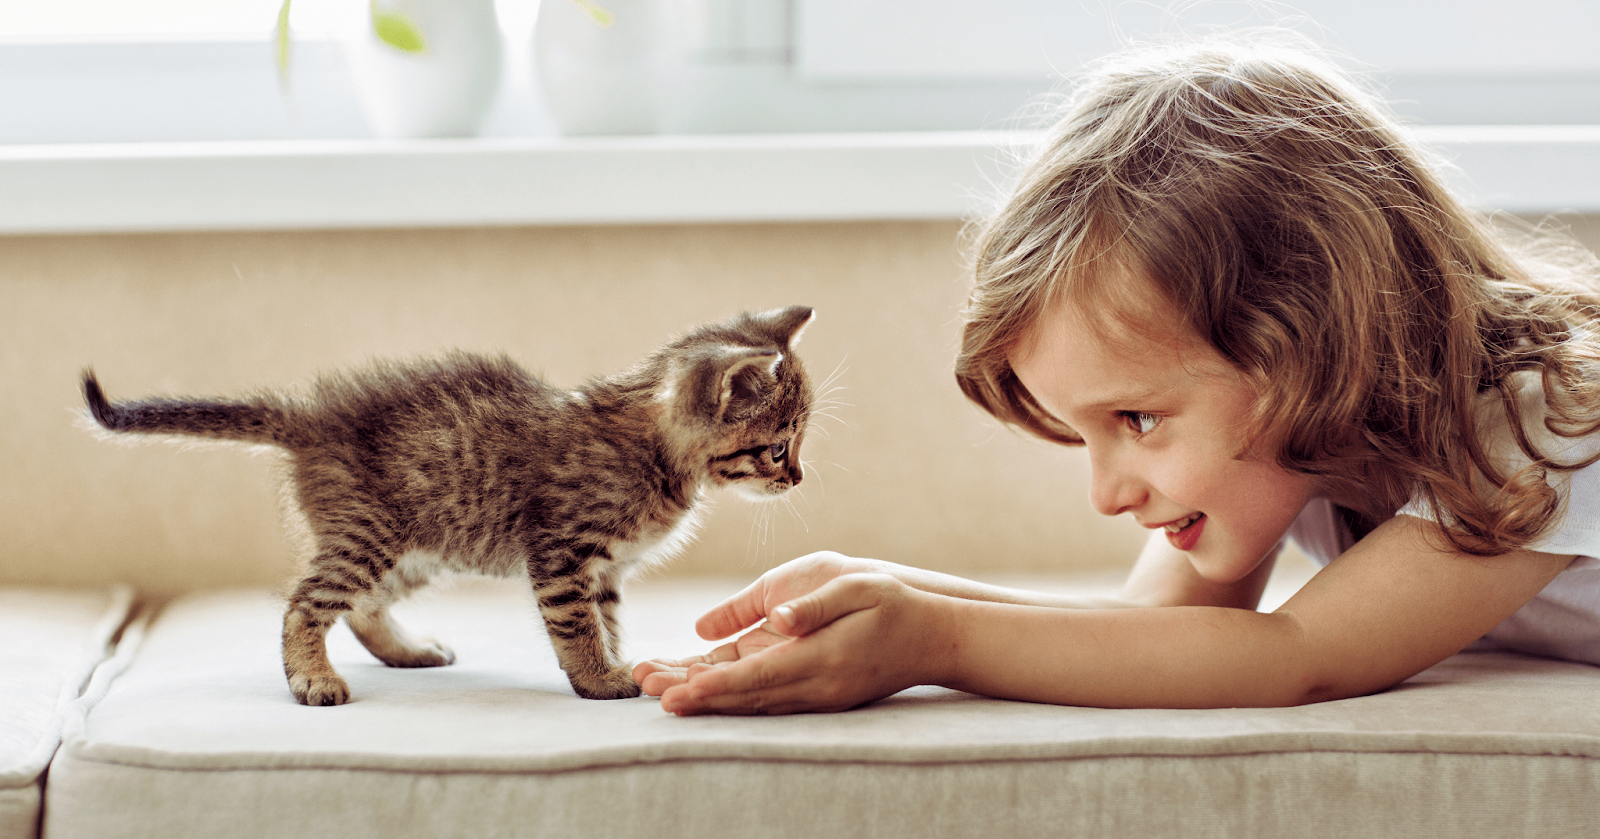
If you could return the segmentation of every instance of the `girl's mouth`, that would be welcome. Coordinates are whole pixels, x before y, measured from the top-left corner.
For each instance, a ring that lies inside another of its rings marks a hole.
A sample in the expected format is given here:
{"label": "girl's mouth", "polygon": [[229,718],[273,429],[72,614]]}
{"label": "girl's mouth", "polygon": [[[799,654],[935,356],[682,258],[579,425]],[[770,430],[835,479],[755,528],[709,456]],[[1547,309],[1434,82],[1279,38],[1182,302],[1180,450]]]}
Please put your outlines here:
{"label": "girl's mouth", "polygon": [[1206,518],[1204,513],[1195,513],[1187,517],[1164,526],[1167,539],[1176,549],[1186,552],[1192,550],[1198,541],[1204,528]]}

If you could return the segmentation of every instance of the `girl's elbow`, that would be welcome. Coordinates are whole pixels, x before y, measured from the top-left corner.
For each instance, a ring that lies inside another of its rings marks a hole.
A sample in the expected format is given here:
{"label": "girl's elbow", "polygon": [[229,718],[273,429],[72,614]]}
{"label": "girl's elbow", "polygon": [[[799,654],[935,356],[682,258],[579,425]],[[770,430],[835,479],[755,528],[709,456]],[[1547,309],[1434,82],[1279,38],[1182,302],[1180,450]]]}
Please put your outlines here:
{"label": "girl's elbow", "polygon": [[1319,644],[1303,624],[1292,616],[1281,612],[1272,616],[1281,620],[1286,632],[1272,657],[1277,663],[1278,678],[1271,680],[1272,686],[1266,692],[1271,698],[1263,704],[1279,707],[1292,707],[1371,695],[1388,689],[1409,677],[1410,673],[1395,673],[1392,666],[1385,668],[1367,656],[1351,655],[1348,651]]}
{"label": "girl's elbow", "polygon": [[1307,705],[1371,695],[1385,691],[1404,681],[1404,677],[1399,678],[1375,677],[1371,674],[1309,674],[1302,675],[1288,694],[1284,707]]}

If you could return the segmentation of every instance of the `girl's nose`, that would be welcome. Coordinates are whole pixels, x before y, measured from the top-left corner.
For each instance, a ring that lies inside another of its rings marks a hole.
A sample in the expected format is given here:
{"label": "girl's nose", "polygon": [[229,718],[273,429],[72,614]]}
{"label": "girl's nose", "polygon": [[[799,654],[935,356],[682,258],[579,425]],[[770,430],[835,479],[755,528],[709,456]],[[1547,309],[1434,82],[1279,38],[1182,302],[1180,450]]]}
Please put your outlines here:
{"label": "girl's nose", "polygon": [[1132,475],[1114,464],[1092,459],[1091,467],[1090,502],[1094,509],[1102,515],[1115,516],[1138,507],[1146,500],[1147,494],[1141,482]]}

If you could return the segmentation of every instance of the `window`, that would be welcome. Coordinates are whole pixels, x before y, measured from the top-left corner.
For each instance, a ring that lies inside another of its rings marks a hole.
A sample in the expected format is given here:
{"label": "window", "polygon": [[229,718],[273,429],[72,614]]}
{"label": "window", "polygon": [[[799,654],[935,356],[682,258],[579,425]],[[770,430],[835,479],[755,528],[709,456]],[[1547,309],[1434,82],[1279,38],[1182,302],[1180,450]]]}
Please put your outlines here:
{"label": "window", "polygon": [[[1087,58],[1113,49],[1119,35],[1212,25],[1260,24],[1276,14],[1375,70],[1404,115],[1420,122],[1450,124],[1600,123],[1599,4],[1582,0],[1303,0],[1291,10],[1268,3],[1213,0],[1171,16],[1150,3],[1091,0],[679,0],[659,6],[671,17],[657,35],[681,82],[660,125],[668,133],[1007,128],[1017,110]],[[294,0],[296,47],[289,96],[279,88],[270,38],[280,0],[8,0],[0,30],[0,143],[370,137],[339,41],[363,25],[363,0]],[[534,88],[528,50],[538,0],[498,0],[509,60],[497,109],[484,133],[494,136],[541,135],[554,131]]]}

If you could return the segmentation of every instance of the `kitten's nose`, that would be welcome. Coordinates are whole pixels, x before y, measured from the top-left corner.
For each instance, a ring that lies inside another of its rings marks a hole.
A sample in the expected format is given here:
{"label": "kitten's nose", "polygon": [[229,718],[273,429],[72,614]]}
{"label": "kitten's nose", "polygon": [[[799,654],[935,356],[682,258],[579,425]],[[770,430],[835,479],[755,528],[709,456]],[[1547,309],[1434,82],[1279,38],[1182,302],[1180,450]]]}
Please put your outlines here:
{"label": "kitten's nose", "polygon": [[792,487],[797,485],[803,480],[803,468],[798,459],[793,459],[787,466],[787,476]]}

